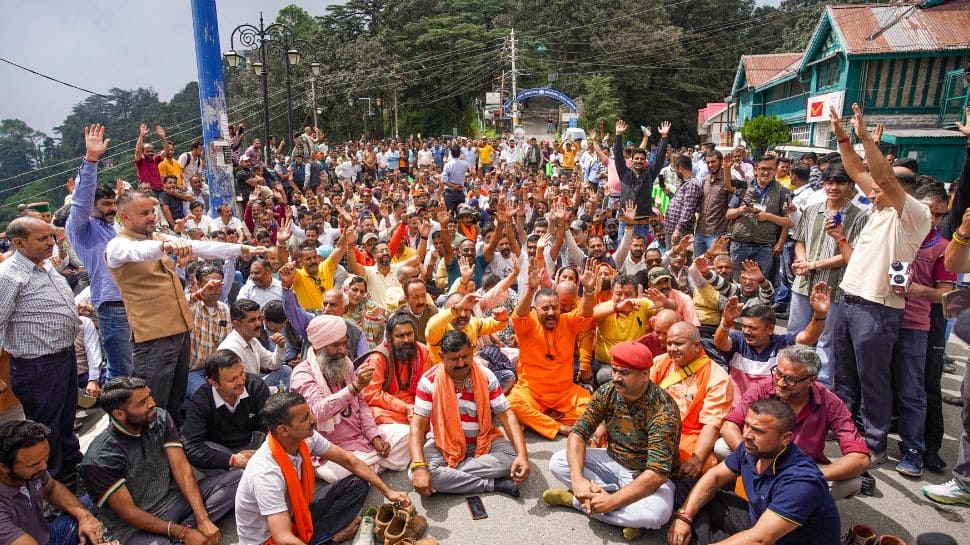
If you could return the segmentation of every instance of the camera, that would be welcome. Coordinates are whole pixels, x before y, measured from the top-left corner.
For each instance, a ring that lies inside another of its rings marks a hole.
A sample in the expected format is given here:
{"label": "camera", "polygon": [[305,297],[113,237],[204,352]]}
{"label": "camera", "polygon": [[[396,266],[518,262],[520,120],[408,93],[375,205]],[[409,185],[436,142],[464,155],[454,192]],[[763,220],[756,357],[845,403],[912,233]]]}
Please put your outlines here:
{"label": "camera", "polygon": [[894,261],[890,263],[889,278],[891,287],[907,288],[912,280],[912,276],[910,268],[911,264],[910,262]]}

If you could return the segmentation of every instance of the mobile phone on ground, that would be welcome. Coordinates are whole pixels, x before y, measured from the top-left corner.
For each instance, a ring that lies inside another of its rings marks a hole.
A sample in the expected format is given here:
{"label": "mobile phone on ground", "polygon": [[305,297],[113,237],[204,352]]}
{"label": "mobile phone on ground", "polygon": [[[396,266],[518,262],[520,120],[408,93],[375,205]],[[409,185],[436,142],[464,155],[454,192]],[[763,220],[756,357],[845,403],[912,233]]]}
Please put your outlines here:
{"label": "mobile phone on ground", "polygon": [[473,520],[478,520],[488,518],[488,515],[480,496],[470,496],[466,498],[466,502],[470,511]]}

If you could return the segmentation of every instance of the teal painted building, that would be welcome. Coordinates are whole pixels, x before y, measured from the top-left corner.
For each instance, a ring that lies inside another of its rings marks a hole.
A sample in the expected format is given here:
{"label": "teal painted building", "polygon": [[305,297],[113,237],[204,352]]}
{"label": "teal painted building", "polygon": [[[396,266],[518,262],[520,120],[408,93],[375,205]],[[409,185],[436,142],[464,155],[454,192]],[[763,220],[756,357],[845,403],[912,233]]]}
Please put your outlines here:
{"label": "teal painted building", "polygon": [[830,104],[846,116],[854,102],[860,103],[869,124],[885,123],[882,147],[899,157],[910,156],[918,161],[921,172],[949,181],[959,174],[967,138],[952,129],[964,116],[970,94],[966,75],[970,61],[970,0],[931,0],[919,6],[904,4],[856,4],[827,6],[803,53],[743,56],[728,101],[733,127],[741,127],[747,120],[760,115],[776,115],[792,128],[792,140],[806,146],[837,149],[827,118]]}

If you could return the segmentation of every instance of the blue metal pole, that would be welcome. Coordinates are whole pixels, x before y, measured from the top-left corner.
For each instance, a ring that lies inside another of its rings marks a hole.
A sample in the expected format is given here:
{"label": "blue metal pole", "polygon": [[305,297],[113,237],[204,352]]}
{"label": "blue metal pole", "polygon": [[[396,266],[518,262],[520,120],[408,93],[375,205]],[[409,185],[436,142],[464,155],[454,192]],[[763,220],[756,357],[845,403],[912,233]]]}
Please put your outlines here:
{"label": "blue metal pole", "polygon": [[192,14],[198,72],[200,106],[206,163],[206,174],[210,195],[210,214],[215,218],[217,208],[223,204],[229,204],[234,211],[234,189],[231,158],[229,156],[229,145],[228,122],[223,78],[222,59],[219,37],[216,4],[216,0],[190,0]]}

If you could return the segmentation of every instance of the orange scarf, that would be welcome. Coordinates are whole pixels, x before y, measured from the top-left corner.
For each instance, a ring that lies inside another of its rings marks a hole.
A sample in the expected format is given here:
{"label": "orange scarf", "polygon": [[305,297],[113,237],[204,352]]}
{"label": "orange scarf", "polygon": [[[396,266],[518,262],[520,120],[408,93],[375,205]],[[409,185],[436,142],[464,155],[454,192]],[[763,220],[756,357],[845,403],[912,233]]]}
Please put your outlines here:
{"label": "orange scarf", "polygon": [[[461,424],[457,395],[454,383],[442,365],[437,365],[432,404],[432,430],[435,443],[449,467],[455,468],[465,457],[466,451],[466,440]],[[501,435],[492,423],[492,416],[488,386],[488,380],[477,364],[471,362],[471,383],[478,415],[479,432],[474,456],[479,456],[489,453],[493,439]]]}
{"label": "orange scarf", "polygon": [[[700,413],[703,406],[711,369],[711,362],[703,351],[699,358],[707,361],[693,374],[698,393],[688,405],[685,413],[682,417],[682,431],[694,435],[698,434],[703,427],[699,420]],[[658,385],[667,376],[670,369],[676,366],[668,354],[664,354],[654,365],[658,379]]]}
{"label": "orange scarf", "polygon": [[[266,439],[271,455],[280,467],[283,474],[294,527],[293,534],[304,543],[308,543],[313,534],[313,522],[309,506],[314,492],[315,477],[310,454],[306,441],[300,441],[299,454],[302,458],[301,471],[298,477],[288,454],[272,434],[268,434]],[[264,544],[268,545],[276,545],[271,537]]]}

